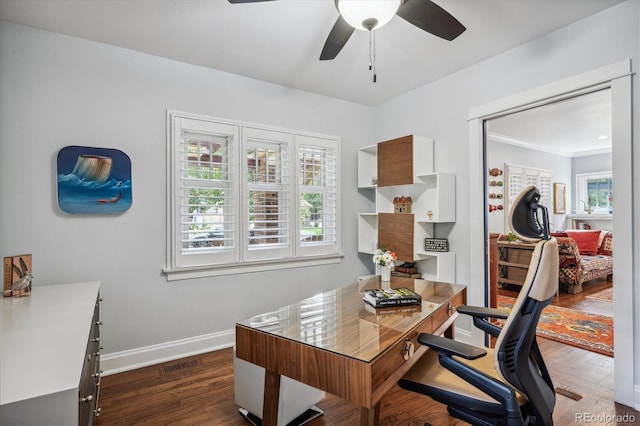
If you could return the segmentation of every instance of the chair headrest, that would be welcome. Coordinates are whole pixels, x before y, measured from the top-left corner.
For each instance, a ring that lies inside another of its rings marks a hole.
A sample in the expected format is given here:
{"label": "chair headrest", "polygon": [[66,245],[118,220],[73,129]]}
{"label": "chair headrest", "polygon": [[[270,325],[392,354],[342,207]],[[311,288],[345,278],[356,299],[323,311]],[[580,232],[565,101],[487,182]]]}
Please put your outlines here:
{"label": "chair headrest", "polygon": [[524,241],[533,242],[543,239],[547,240],[550,238],[549,233],[549,228],[548,213],[546,207],[539,203],[541,196],[540,191],[534,186],[528,186],[522,190],[515,200],[510,210],[509,217],[509,227],[516,237]]}

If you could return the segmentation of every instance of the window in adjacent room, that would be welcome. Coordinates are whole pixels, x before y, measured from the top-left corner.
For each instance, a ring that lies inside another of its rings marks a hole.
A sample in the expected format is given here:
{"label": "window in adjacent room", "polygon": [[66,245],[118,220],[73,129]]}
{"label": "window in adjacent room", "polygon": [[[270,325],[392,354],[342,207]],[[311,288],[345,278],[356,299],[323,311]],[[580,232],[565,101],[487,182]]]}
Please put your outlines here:
{"label": "window in adjacent room", "polygon": [[[509,212],[511,206],[517,197],[524,188],[530,185],[534,185],[539,189],[541,197],[540,203],[546,206],[553,206],[552,178],[552,174],[551,170],[535,168],[526,166],[521,166],[505,163],[505,212]],[[508,229],[508,214],[505,214],[505,229]]]}
{"label": "window in adjacent room", "polygon": [[168,246],[168,266],[165,271],[170,279],[259,271],[314,264],[333,263],[340,259],[338,212],[338,138],[281,130],[265,129],[222,120],[179,113],[169,113]]}
{"label": "window in adjacent room", "polygon": [[613,210],[613,192],[612,171],[606,171],[605,172],[578,174],[576,176],[576,213],[585,213],[589,210],[594,214],[612,214]]}

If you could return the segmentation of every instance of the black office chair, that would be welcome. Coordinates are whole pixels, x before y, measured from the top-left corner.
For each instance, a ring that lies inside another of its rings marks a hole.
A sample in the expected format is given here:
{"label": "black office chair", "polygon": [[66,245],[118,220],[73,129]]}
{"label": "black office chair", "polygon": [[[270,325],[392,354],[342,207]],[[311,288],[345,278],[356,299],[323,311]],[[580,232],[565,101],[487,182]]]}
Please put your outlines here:
{"label": "black office chair", "polygon": [[[525,281],[510,313],[503,310],[480,307],[462,306],[457,311],[472,316],[475,326],[497,338],[495,348],[481,348],[442,337],[424,333],[419,335],[418,342],[431,348],[398,383],[402,388],[426,395],[446,405],[450,414],[474,425],[553,425],[552,413],[555,405],[555,394],[552,381],[545,365],[536,340],[536,328],[542,309],[550,303],[556,292],[558,284],[558,251],[556,239],[549,237],[548,215],[545,207],[539,204],[540,194],[536,187],[531,186],[524,189],[516,199],[509,215],[511,231],[522,240],[536,244]],[[490,321],[492,317],[506,320],[502,328]]]}

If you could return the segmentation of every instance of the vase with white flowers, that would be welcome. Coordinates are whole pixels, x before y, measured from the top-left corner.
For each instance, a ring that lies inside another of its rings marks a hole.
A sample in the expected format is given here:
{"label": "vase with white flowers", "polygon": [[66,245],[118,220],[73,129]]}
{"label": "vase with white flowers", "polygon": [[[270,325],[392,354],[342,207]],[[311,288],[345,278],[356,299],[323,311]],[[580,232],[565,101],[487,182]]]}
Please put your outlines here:
{"label": "vase with white flowers", "polygon": [[373,257],[373,261],[376,266],[376,269],[380,268],[380,274],[383,281],[390,281],[390,277],[391,269],[394,265],[394,261],[397,260],[396,254],[385,247],[383,247],[376,250]]}

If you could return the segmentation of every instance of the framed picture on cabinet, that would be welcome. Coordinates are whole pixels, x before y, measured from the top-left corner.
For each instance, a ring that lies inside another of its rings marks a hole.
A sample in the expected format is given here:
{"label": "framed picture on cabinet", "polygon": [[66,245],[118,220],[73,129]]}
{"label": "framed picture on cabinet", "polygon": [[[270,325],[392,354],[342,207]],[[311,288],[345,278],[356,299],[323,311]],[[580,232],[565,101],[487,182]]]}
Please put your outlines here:
{"label": "framed picture on cabinet", "polygon": [[566,184],[562,183],[554,183],[554,214],[566,214]]}

